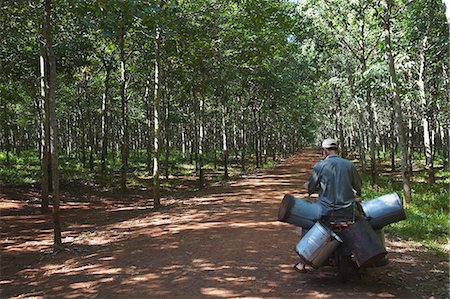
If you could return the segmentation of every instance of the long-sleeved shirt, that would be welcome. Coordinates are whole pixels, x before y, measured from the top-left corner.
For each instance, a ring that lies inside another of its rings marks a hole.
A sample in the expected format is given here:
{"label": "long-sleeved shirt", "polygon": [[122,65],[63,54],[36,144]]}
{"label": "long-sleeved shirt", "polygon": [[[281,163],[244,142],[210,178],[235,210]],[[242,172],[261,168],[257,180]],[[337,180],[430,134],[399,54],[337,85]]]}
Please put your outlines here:
{"label": "long-sleeved shirt", "polygon": [[308,192],[311,194],[318,191],[318,200],[322,207],[322,214],[324,215],[333,210],[340,210],[351,206],[357,196],[361,196],[361,179],[354,165],[351,161],[342,158],[335,154],[330,154],[325,159],[320,161],[314,166],[313,171],[308,184]]}

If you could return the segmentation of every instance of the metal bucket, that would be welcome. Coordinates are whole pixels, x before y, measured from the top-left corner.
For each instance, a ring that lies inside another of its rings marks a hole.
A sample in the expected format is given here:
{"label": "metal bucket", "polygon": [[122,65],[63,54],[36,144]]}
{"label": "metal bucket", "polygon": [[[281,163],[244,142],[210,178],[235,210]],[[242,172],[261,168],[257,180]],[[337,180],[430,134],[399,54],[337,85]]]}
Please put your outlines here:
{"label": "metal bucket", "polygon": [[318,222],[306,233],[296,246],[296,251],[305,263],[315,268],[320,267],[336,249],[342,240],[332,231]]}
{"label": "metal bucket", "polygon": [[396,193],[390,193],[374,199],[361,203],[361,205],[363,212],[370,224],[374,229],[379,229],[389,224],[402,220],[406,219],[406,215],[403,209],[401,201],[399,197]]}
{"label": "metal bucket", "polygon": [[354,255],[357,263],[359,267],[366,267],[383,258],[387,254],[386,250],[381,241],[380,236],[376,234],[376,233],[366,219],[358,219],[355,223],[343,229],[338,234]]}
{"label": "metal bucket", "polygon": [[278,220],[280,221],[289,223],[307,229],[311,228],[315,223],[321,216],[321,208],[320,204],[313,202],[308,201],[300,198],[296,198],[290,194],[286,194],[283,199],[278,212]]}

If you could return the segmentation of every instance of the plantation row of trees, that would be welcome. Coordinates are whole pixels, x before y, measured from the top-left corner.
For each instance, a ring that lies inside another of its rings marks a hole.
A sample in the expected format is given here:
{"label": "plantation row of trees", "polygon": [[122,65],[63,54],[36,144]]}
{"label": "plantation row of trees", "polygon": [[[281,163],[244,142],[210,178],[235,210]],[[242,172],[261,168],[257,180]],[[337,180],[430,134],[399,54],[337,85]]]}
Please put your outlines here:
{"label": "plantation row of trees", "polygon": [[[299,76],[292,81],[292,71],[298,72],[301,57],[295,55],[295,46],[286,39],[295,29],[295,6],[284,2],[252,1],[241,3],[230,1],[181,1],[175,2],[125,1],[29,1],[2,3],[3,33],[2,53],[6,63],[2,69],[2,103],[4,115],[2,126],[2,147],[7,153],[13,149],[18,153],[23,149],[38,148],[43,160],[44,179],[56,177],[56,170],[45,165],[57,165],[49,160],[52,152],[50,143],[42,140],[54,140],[63,154],[79,158],[90,170],[105,173],[108,169],[108,151],[121,158],[121,191],[126,190],[130,151],[146,150],[147,170],[154,172],[156,207],[159,196],[160,151],[164,151],[166,159],[173,150],[194,158],[199,172],[200,186],[204,185],[203,161],[206,154],[222,152],[224,175],[228,176],[228,147],[245,170],[248,157],[252,155],[257,167],[269,155],[274,156],[280,152],[292,152],[312,136],[311,123],[308,119],[312,110],[306,94],[300,95]],[[46,101],[50,96],[56,101],[54,116],[47,117],[51,112]],[[306,81],[311,76],[309,71],[302,75]],[[97,158],[101,164],[96,167]]]}
{"label": "plantation row of trees", "polygon": [[[449,67],[448,22],[445,18],[445,5],[437,1],[390,1],[333,0],[275,1],[194,0],[188,1],[54,0],[1,2],[0,97],[2,110],[0,143],[7,166],[12,152],[19,156],[23,150],[36,149],[42,162],[42,194],[44,207],[48,206],[48,195],[52,193],[53,205],[58,206],[59,191],[58,156],[74,157],[93,173],[120,172],[121,190],[126,192],[128,175],[133,171],[129,164],[130,154],[138,153],[152,175],[155,206],[159,206],[161,152],[166,162],[163,170],[169,174],[169,156],[180,155],[195,165],[200,187],[205,185],[205,164],[220,159],[226,179],[230,160],[244,169],[251,163],[258,167],[269,157],[296,152],[301,146],[311,145],[328,136],[338,137],[345,154],[358,153],[362,168],[372,171],[372,184],[376,185],[377,159],[389,153],[394,171],[396,155],[400,154],[406,202],[410,202],[409,173],[422,154],[426,157],[429,182],[433,183],[437,156],[439,165],[448,166],[449,130]],[[112,167],[117,159],[121,167]]]}
{"label": "plantation row of trees", "polygon": [[[395,154],[400,152],[405,201],[411,203],[411,192],[409,186],[409,177],[414,165],[425,157],[429,183],[435,183],[435,158],[438,157],[440,167],[448,168],[449,154],[450,108],[449,95],[449,21],[445,17],[445,4],[435,1],[302,1],[300,5],[304,24],[312,24],[314,46],[320,46],[319,57],[322,64],[326,66],[321,77],[321,85],[316,90],[321,100],[317,102],[317,112],[323,120],[321,132],[322,136],[335,135],[348,151],[358,152],[362,170],[369,169],[372,175],[372,186],[377,184],[377,155],[380,160],[382,154],[390,153],[391,167],[395,171]],[[369,158],[369,166],[366,161],[367,154]]]}

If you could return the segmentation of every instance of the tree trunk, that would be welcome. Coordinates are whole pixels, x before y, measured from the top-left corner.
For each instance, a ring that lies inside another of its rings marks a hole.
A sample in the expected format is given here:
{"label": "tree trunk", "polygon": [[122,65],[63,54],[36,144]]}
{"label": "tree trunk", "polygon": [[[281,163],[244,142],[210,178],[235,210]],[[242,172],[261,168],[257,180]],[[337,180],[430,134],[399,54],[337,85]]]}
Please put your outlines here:
{"label": "tree trunk", "polygon": [[77,96],[77,106],[79,132],[78,137],[79,147],[81,154],[81,160],[84,167],[86,163],[86,154],[85,133],[85,129],[84,112],[81,97],[82,99],[82,85],[78,83]]}
{"label": "tree trunk", "polygon": [[256,168],[259,168],[260,167],[260,163],[259,146],[259,132],[257,116],[257,112],[255,107],[252,108],[253,114],[254,129],[253,135],[254,139],[253,141],[255,157],[255,164]]}
{"label": "tree trunk", "polygon": [[205,187],[205,177],[203,163],[203,158],[204,136],[204,100],[203,95],[200,95],[199,100],[199,133],[198,148],[198,152],[199,174],[199,186],[201,190]]}
{"label": "tree trunk", "polygon": [[161,87],[160,85],[161,79],[160,69],[161,71],[160,50],[160,29],[158,26],[156,29],[155,42],[155,61],[154,94],[154,143],[153,174],[153,186],[154,208],[157,209],[160,207],[160,151],[161,153],[160,144],[160,124],[161,126],[160,116]]}
{"label": "tree trunk", "polygon": [[[390,134],[391,154],[391,172],[395,172],[396,171],[395,156],[396,148],[397,144],[397,140],[395,134],[395,112],[392,108],[391,116],[390,127],[391,131]],[[390,104],[393,106],[393,103]]]}
{"label": "tree trunk", "polygon": [[226,103],[223,103],[222,110],[222,144],[223,154],[224,174],[224,178],[227,179],[229,178],[228,167],[228,156],[227,139],[226,122],[227,112],[227,108],[225,104]]}
{"label": "tree trunk", "polygon": [[341,98],[339,93],[334,86],[333,91],[333,95],[335,99],[337,110],[337,116],[336,114],[337,120],[337,131],[339,140],[341,156],[346,158],[346,149],[344,143],[343,122],[343,118],[342,114],[343,112]]}
{"label": "tree trunk", "polygon": [[125,40],[125,29],[122,27],[121,31],[119,43],[120,51],[120,60],[121,68],[120,66],[121,76],[120,81],[121,103],[121,155],[121,180],[120,184],[122,193],[125,193],[127,188],[126,184],[128,168],[128,149],[129,145],[128,130],[128,105],[126,95],[126,83],[127,78],[126,65],[126,59],[124,42]]}
{"label": "tree trunk", "polygon": [[169,165],[170,145],[171,147],[170,138],[170,118],[169,120],[170,114],[170,97],[167,91],[165,94],[166,99],[165,112],[165,123],[164,121],[165,126],[164,130],[165,142],[164,140],[165,148],[165,176],[167,180],[169,177],[170,165]]}
{"label": "tree trunk", "polygon": [[150,93],[150,80],[147,80],[146,85],[145,91],[144,98],[146,109],[146,122],[145,120],[146,128],[146,158],[147,170],[150,174],[152,171],[152,163],[151,148],[152,150],[151,142],[152,144],[151,135],[152,128],[151,125],[151,114]]}
{"label": "tree trunk", "polygon": [[370,159],[371,180],[371,184],[372,188],[377,186],[376,173],[376,169],[375,148],[375,132],[374,115],[372,101],[372,97],[370,91],[370,89],[366,90],[367,107],[369,118],[369,128],[370,126],[369,132],[370,136],[369,137]]}
{"label": "tree trunk", "polygon": [[95,172],[94,171],[94,143],[93,126],[93,122],[95,121],[92,115],[92,112],[90,100],[88,89],[88,75],[84,70],[83,73],[83,82],[84,92],[85,102],[87,106],[86,108],[88,125],[88,133],[87,131],[88,138],[89,160],[89,168],[91,173]]}
{"label": "tree trunk", "polygon": [[361,168],[364,173],[366,169],[366,162],[365,158],[366,154],[365,155],[364,136],[364,131],[363,133],[364,127],[364,118],[361,107],[358,101],[357,99],[356,102],[358,113],[359,126],[358,131],[358,144],[360,160]]}
{"label": "tree trunk", "polygon": [[[446,170],[450,171],[450,108],[448,111],[447,120],[447,124],[446,129],[444,135],[446,135],[447,147],[446,145],[447,153],[447,157],[448,169]],[[443,70],[446,84],[445,84],[447,92],[447,98],[450,99],[450,76],[448,73],[448,69],[446,70],[443,66]],[[450,0],[442,0],[445,4],[446,10],[446,16],[448,28],[449,32],[450,30]],[[449,43],[448,50],[449,56],[450,54],[450,45]]]}
{"label": "tree trunk", "polygon": [[[40,113],[41,121],[41,146],[42,150],[41,155],[41,161],[42,181],[41,180],[42,195],[41,193],[42,199],[41,208],[44,214],[49,211],[49,163],[49,147],[48,142],[50,139],[49,134],[48,110],[47,91],[46,74],[47,64],[45,44],[45,36],[44,37],[44,41],[41,42],[40,47],[40,105],[39,105],[41,109]],[[42,35],[46,35],[44,31]]]}
{"label": "tree trunk", "polygon": [[425,68],[425,58],[426,36],[423,41],[422,48],[419,55],[419,66],[418,79],[417,83],[419,90],[419,96],[421,101],[422,111],[423,140],[425,159],[426,157],[426,168],[428,175],[428,183],[433,184],[435,183],[434,171],[433,162],[433,156],[430,135],[430,129],[428,117],[428,105],[426,97],[425,88],[424,78]]}
{"label": "tree trunk", "polygon": [[[449,172],[450,172],[450,108],[448,111],[447,120],[447,124],[444,129],[442,134],[444,137],[442,144],[443,143],[445,150],[446,148],[446,153],[443,153],[444,159],[443,157],[444,170],[446,167]],[[443,67],[443,71],[445,83],[444,86],[446,86],[447,92],[447,98],[450,99],[450,76],[448,73],[448,69],[447,71],[445,67]],[[450,0],[449,1],[447,7],[446,5],[447,18],[449,25],[449,31],[450,29]],[[449,46],[449,55],[450,53],[450,44]]]}
{"label": "tree trunk", "polygon": [[51,18],[51,0],[45,0],[45,38],[46,52],[48,60],[49,71],[48,74],[48,98],[47,96],[49,112],[48,112],[50,127],[50,143],[49,141],[50,149],[50,155],[52,174],[52,197],[53,213],[54,235],[54,248],[57,250],[62,247],[60,215],[60,206],[58,156],[58,137],[57,133],[56,110],[56,60],[53,52]]}
{"label": "tree trunk", "polygon": [[241,140],[241,168],[242,172],[245,172],[246,170],[246,133],[245,128],[246,130],[245,121],[245,116],[244,118],[245,110],[243,109],[241,109],[241,116],[240,114],[241,126],[240,134]]}
{"label": "tree trunk", "polygon": [[107,125],[108,115],[107,108],[109,90],[110,86],[111,66],[105,59],[103,62],[105,69],[106,73],[105,82],[105,88],[102,96],[101,113],[101,174],[104,175],[106,171],[107,147],[107,141],[108,143],[107,134]]}
{"label": "tree trunk", "polygon": [[386,57],[388,61],[389,68],[391,79],[391,84],[393,92],[393,103],[399,138],[399,144],[401,159],[401,163],[403,184],[404,202],[405,206],[409,205],[412,201],[411,191],[409,179],[408,167],[407,163],[408,159],[407,144],[403,121],[401,102],[399,94],[399,89],[397,77],[391,48],[390,25],[390,9],[385,0],[383,0],[382,5],[384,9],[384,17],[382,17],[384,32],[385,45]]}

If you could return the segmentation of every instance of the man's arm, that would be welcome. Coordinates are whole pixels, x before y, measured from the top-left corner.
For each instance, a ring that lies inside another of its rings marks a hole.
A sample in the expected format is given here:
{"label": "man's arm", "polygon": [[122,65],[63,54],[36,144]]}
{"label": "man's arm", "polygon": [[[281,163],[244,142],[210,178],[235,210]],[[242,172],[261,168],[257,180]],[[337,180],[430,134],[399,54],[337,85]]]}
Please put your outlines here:
{"label": "man's arm", "polygon": [[313,169],[312,173],[307,183],[306,182],[304,186],[308,191],[309,195],[310,195],[318,191],[319,191],[319,180],[318,165],[316,164]]}
{"label": "man's arm", "polygon": [[353,171],[353,179],[352,184],[357,196],[361,196],[362,192],[361,191],[362,183],[361,178],[359,174],[356,169],[357,168],[353,166],[352,173]]}

